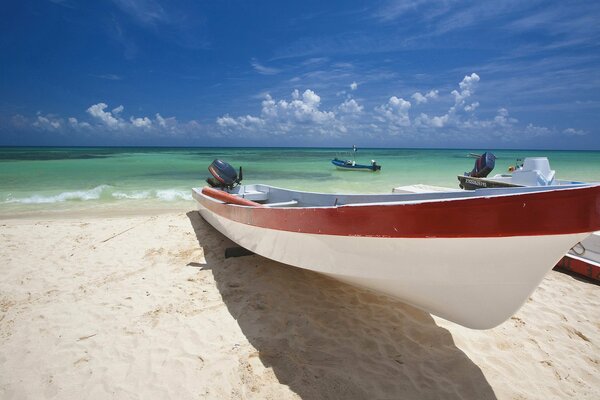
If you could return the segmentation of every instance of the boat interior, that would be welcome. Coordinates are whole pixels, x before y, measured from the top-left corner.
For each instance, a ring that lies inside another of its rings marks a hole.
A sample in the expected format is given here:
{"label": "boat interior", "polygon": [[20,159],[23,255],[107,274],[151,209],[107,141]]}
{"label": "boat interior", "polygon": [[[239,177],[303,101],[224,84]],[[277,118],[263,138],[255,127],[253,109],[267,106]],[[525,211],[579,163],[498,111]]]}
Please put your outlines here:
{"label": "boat interior", "polygon": [[[347,205],[382,204],[401,203],[419,203],[431,201],[450,200],[531,193],[560,189],[567,189],[563,186],[492,188],[480,189],[469,191],[432,192],[428,193],[397,193],[375,194],[333,194],[297,191],[259,184],[252,184],[248,185],[240,185],[226,191],[238,197],[253,201],[267,207],[333,207]],[[193,189],[195,195],[201,195],[202,188]],[[590,186],[585,184],[568,186],[570,188]]]}

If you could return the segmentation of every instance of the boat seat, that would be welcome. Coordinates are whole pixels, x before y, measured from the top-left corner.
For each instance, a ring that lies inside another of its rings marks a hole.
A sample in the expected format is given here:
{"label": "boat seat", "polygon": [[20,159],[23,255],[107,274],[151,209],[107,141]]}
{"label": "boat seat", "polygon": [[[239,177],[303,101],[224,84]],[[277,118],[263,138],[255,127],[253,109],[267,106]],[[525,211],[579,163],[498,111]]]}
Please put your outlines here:
{"label": "boat seat", "polygon": [[297,202],[299,201],[293,200],[290,201],[274,203],[270,203],[262,204],[266,207],[290,207],[295,206],[299,203]]}

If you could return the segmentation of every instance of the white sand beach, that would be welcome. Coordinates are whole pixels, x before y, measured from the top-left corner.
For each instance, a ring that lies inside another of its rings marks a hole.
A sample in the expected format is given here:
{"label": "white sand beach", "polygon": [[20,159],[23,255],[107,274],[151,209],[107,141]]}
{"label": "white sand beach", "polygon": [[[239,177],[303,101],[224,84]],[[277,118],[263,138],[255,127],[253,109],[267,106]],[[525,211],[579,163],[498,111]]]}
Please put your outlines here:
{"label": "white sand beach", "polygon": [[200,218],[196,211],[150,215],[90,217],[82,216],[9,219],[0,220],[0,399],[14,399],[401,399],[600,399],[600,286],[557,272],[551,271],[521,310],[508,321],[493,330],[477,331],[464,328],[392,299],[351,287],[320,275],[254,256],[224,259],[224,249],[234,245]]}

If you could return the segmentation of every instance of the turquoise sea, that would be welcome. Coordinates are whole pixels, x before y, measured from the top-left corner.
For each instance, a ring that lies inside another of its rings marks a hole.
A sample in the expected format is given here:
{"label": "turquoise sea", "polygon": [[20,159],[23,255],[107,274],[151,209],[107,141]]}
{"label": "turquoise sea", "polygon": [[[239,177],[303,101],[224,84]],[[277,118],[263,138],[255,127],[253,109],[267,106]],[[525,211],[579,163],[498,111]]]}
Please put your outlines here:
{"label": "turquoise sea", "polygon": [[[235,167],[243,166],[245,183],[260,183],[309,191],[359,193],[390,192],[393,187],[418,183],[452,187],[457,187],[456,175],[472,169],[475,160],[467,157],[469,153],[481,153],[487,149],[359,149],[355,161],[368,164],[374,158],[382,167],[381,172],[338,171],[329,161],[339,153],[349,154],[348,149],[316,148],[90,148],[62,148],[0,147],[0,216],[15,216],[31,214],[82,211],[86,212],[156,210],[182,210],[194,208],[190,188],[203,185],[209,174],[207,167],[216,158],[224,159]],[[532,156],[547,156],[558,178],[588,181],[600,181],[600,152],[565,151],[502,150],[493,152],[497,156],[496,167],[492,174],[506,171],[517,159]]]}

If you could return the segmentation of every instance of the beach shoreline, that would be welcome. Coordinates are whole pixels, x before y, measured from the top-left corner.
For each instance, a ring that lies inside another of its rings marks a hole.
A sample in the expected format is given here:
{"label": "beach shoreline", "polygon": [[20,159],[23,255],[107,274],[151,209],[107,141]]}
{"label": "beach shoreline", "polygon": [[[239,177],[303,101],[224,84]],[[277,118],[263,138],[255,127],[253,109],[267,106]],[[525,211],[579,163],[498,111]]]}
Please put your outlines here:
{"label": "beach shoreline", "polygon": [[357,398],[565,398],[592,399],[600,396],[600,286],[552,270],[518,313],[497,328],[484,331],[469,330],[392,299],[343,284],[312,272],[298,269],[256,256],[224,259],[224,249],[234,245],[200,218],[197,212],[188,207],[180,211],[147,209],[125,210],[103,214],[43,214],[0,219],[1,251],[3,280],[0,284],[0,397],[5,398]]}

